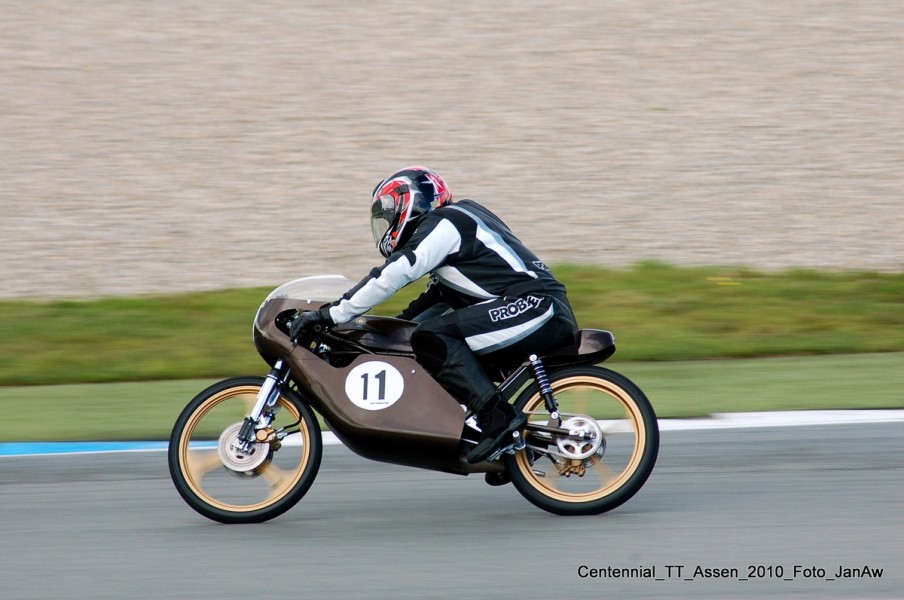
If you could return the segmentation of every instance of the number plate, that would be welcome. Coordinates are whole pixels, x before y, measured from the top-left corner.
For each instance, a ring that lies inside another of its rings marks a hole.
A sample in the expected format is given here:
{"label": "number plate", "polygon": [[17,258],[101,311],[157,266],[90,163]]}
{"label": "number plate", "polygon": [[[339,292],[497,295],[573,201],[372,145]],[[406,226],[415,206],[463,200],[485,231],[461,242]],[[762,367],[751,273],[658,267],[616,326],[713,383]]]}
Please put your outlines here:
{"label": "number plate", "polygon": [[373,361],[360,364],[350,371],[345,383],[345,390],[348,397],[355,405],[365,410],[376,411],[385,409],[392,405],[400,399],[404,391],[404,379],[401,373],[393,366],[383,361]]}

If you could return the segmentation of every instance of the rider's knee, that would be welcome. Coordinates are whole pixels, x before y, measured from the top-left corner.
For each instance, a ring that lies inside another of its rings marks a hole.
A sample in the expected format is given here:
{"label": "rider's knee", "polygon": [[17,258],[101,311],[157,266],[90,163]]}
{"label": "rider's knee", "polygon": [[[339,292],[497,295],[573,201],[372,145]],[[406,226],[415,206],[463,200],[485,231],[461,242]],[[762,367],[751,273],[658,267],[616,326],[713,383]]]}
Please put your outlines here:
{"label": "rider's knee", "polygon": [[433,371],[443,366],[447,358],[447,347],[441,336],[432,331],[418,327],[413,333],[411,337],[411,344],[418,361],[429,371]]}

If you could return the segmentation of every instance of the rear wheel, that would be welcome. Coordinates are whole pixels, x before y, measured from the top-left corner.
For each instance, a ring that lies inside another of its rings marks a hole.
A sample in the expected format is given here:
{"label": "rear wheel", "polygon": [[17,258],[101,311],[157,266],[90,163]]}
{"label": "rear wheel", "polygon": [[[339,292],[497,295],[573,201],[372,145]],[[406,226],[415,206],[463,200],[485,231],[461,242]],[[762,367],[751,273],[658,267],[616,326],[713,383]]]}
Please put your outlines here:
{"label": "rear wheel", "polygon": [[291,390],[284,390],[277,401],[271,426],[258,432],[258,441],[246,452],[238,446],[238,434],[246,415],[251,412],[264,381],[263,377],[240,377],[222,381],[204,390],[189,403],[177,419],[170,439],[168,458],[171,477],[179,493],[190,506],[205,517],[224,523],[249,523],[269,520],[287,511],[304,496],[316,476],[322,456],[322,443],[319,425],[306,403]]}
{"label": "rear wheel", "polygon": [[[551,387],[559,405],[560,423],[552,422],[537,385],[533,384],[520,394],[515,403],[529,416],[524,435],[527,447],[505,457],[505,464],[515,486],[530,502],[547,511],[562,515],[580,515],[597,514],[611,510],[624,503],[639,491],[651,473],[658,455],[659,433],[655,413],[644,393],[627,378],[613,371],[599,367],[569,367],[550,373]],[[560,432],[543,431],[552,427]],[[568,430],[572,434],[563,434],[560,430]]]}

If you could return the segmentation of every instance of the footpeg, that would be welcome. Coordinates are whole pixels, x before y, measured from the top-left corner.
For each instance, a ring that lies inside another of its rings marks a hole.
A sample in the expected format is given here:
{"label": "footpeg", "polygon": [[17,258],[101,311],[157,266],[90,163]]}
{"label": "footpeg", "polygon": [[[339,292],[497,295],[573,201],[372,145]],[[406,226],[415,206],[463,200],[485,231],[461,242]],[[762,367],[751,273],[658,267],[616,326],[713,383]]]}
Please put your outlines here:
{"label": "footpeg", "polygon": [[517,432],[513,432],[513,437],[515,441],[513,445],[513,450],[518,451],[523,450],[526,446],[526,442],[523,436],[520,435],[520,432],[516,431]]}
{"label": "footpeg", "polygon": [[524,449],[526,447],[526,443],[519,431],[512,432],[513,443],[508,444],[493,452],[487,459],[489,461],[495,461],[505,454],[513,454],[517,451]]}

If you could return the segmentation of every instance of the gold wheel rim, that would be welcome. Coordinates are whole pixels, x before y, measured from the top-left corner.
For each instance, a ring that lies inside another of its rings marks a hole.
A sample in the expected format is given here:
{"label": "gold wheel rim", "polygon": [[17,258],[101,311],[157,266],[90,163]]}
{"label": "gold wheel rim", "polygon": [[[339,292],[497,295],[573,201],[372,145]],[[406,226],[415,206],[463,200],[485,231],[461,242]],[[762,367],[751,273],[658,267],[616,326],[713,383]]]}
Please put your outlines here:
{"label": "gold wheel rim", "polygon": [[251,512],[268,507],[283,498],[297,485],[303,474],[310,458],[310,432],[298,409],[282,395],[278,401],[281,412],[286,410],[293,420],[299,421],[298,429],[301,442],[301,456],[296,467],[288,470],[275,465],[269,459],[261,468],[260,475],[269,486],[269,493],[262,501],[245,504],[237,504],[224,501],[212,494],[201,484],[205,476],[223,466],[215,447],[202,450],[190,448],[193,434],[203,421],[205,416],[225,402],[241,397],[246,403],[246,413],[250,412],[261,386],[249,385],[235,387],[220,391],[204,401],[192,414],[183,430],[179,440],[178,453],[180,468],[187,484],[193,493],[209,506],[232,512]]}
{"label": "gold wheel rim", "polygon": [[[518,451],[515,456],[515,463],[528,482],[546,496],[559,501],[571,503],[580,503],[594,501],[610,495],[621,489],[637,469],[641,461],[647,442],[646,428],[642,426],[643,418],[639,408],[629,394],[615,383],[598,377],[582,375],[564,378],[552,384],[554,396],[578,390],[602,392],[615,401],[624,409],[624,421],[629,422],[635,437],[632,451],[624,466],[613,470],[606,460],[605,453],[602,458],[593,457],[587,461],[592,472],[600,481],[600,486],[594,490],[575,493],[559,489],[558,483],[566,478],[557,471],[549,476],[541,476],[536,473],[528,458],[528,450]],[[531,417],[535,415],[548,415],[541,395],[537,392],[525,405],[524,410]],[[582,402],[586,405],[586,395],[581,395],[576,401],[577,406]]]}

